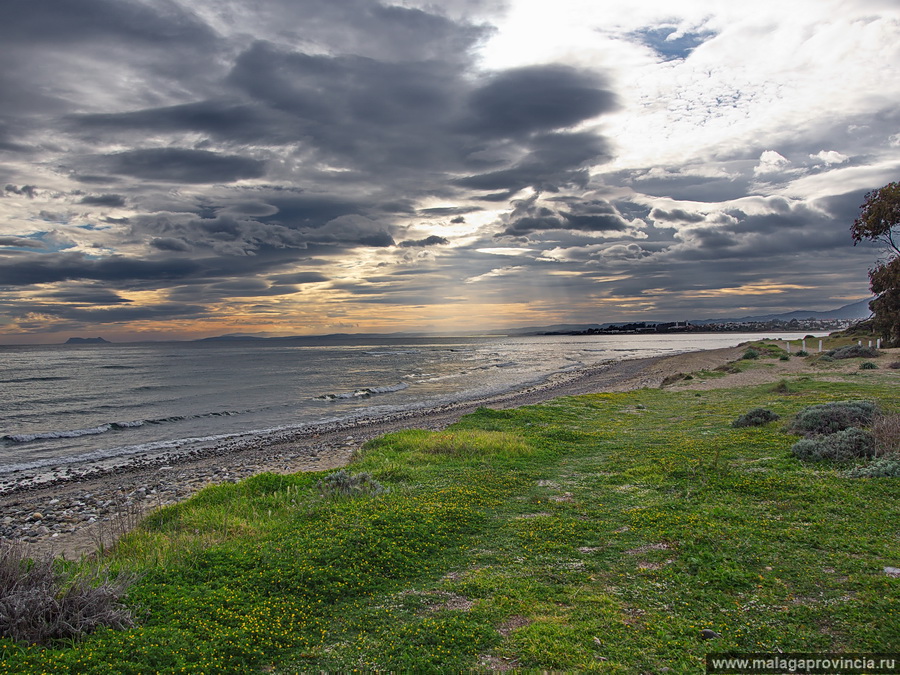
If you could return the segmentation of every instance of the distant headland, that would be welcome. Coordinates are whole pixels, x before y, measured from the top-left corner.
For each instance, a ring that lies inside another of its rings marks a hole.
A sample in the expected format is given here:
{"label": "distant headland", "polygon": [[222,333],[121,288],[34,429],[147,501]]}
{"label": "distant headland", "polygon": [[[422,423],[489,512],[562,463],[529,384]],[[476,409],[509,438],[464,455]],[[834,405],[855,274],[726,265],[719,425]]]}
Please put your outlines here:
{"label": "distant headland", "polygon": [[85,337],[70,337],[65,344],[110,344],[110,342],[105,339],[101,337],[83,338]]}

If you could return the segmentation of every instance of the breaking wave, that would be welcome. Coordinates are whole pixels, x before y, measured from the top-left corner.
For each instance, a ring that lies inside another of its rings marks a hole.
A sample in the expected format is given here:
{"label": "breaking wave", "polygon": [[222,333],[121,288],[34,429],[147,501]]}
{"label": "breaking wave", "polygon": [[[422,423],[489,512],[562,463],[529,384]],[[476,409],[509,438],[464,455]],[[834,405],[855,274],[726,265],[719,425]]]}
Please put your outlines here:
{"label": "breaking wave", "polygon": [[335,393],[331,393],[325,394],[315,397],[315,400],[343,400],[365,398],[373,395],[397,392],[408,388],[410,384],[404,383],[396,383],[398,384],[376,387],[370,387],[358,389],[351,392]]}
{"label": "breaking wave", "polygon": [[0,440],[12,443],[26,443],[41,440],[71,438],[101,434],[113,431],[119,431],[151,425],[159,425],[193,419],[230,416],[240,414],[235,411],[221,411],[184,416],[172,416],[154,419],[110,422],[87,428],[64,430],[55,430],[40,432],[20,434],[9,434],[2,436]]}

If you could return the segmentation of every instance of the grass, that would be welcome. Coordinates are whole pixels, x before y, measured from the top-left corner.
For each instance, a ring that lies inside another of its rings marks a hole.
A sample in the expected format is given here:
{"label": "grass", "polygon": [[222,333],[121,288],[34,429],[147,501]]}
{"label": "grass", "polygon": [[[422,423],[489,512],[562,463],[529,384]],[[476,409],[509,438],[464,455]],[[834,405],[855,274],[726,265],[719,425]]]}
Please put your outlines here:
{"label": "grass", "polygon": [[[899,512],[895,478],[850,479],[844,465],[802,463],[789,454],[797,436],[785,432],[781,421],[760,427],[732,428],[734,418],[762,406],[788,421],[804,406],[851,399],[875,400],[886,414],[900,412],[894,377],[886,368],[827,381],[796,377],[786,397],[768,385],[703,392],[654,390],[572,397],[506,412],[482,409],[443,432],[404,431],[371,441],[347,471],[370,474],[386,492],[336,498],[316,488],[325,474],[260,475],[237,484],[209,488],[184,503],[155,512],[105,556],[107,565],[138,575],[128,598],[144,621],[125,631],[101,630],[81,640],[57,643],[47,648],[0,640],[0,673],[272,672],[377,670],[446,671],[501,669],[592,670],[609,673],[674,672],[701,673],[706,652],[900,652],[900,580],[884,573],[885,566],[900,567]],[[722,637],[700,640],[702,629],[711,629]]]}

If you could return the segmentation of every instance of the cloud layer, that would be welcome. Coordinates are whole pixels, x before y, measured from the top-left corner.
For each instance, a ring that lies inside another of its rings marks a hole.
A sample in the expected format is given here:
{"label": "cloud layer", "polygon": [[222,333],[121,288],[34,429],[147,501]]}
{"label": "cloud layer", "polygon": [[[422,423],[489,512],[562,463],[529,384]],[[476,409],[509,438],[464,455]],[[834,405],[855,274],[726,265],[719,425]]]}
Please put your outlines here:
{"label": "cloud layer", "polygon": [[121,339],[200,336],[226,332],[319,333],[335,330],[453,330],[561,322],[691,318],[838,306],[867,295],[866,271],[878,252],[851,245],[848,230],[865,192],[899,177],[900,9],[877,0],[813,0],[715,8],[695,0],[629,6],[610,0],[566,0],[553,6],[527,0],[396,5],[369,0],[266,0],[262,3],[113,0],[13,0],[0,31],[0,154],[0,342],[54,341],[85,330]]}

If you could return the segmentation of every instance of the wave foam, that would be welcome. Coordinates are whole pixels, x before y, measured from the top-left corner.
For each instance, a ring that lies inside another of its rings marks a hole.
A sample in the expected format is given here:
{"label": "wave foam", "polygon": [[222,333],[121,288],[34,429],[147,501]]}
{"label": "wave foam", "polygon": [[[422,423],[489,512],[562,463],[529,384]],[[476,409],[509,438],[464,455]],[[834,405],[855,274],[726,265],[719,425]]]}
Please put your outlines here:
{"label": "wave foam", "polygon": [[187,416],[173,416],[162,418],[143,420],[109,422],[88,428],[65,430],[54,430],[50,431],[20,434],[9,434],[2,436],[0,440],[15,443],[27,443],[36,441],[69,438],[76,438],[91,435],[97,435],[113,431],[137,428],[150,424],[157,425],[177,422],[192,419],[199,419],[212,417],[231,416],[240,413],[233,411],[220,411]]}
{"label": "wave foam", "polygon": [[397,392],[408,388],[409,384],[401,382],[396,384],[376,387],[370,387],[358,389],[351,392],[335,393],[326,394],[315,397],[315,400],[343,400],[365,398],[373,395]]}

